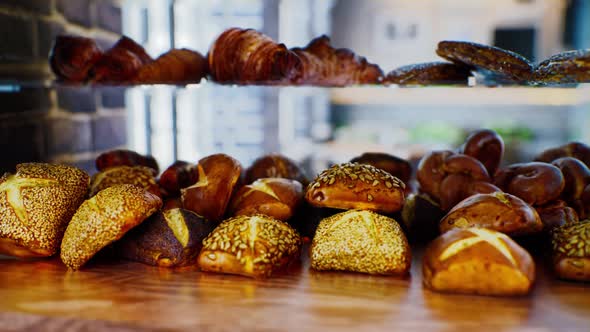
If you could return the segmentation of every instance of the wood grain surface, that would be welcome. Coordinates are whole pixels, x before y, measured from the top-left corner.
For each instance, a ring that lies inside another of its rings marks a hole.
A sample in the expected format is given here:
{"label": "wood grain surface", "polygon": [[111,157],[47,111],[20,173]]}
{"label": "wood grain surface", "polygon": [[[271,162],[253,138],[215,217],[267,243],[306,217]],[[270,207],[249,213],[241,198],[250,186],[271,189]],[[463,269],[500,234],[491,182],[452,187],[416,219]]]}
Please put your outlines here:
{"label": "wood grain surface", "polygon": [[151,331],[155,330],[226,331],[248,330],[267,331],[304,330],[373,331],[590,331],[590,284],[556,281],[544,266],[537,268],[538,280],[532,295],[526,297],[506,298],[437,294],[421,288],[420,255],[419,251],[414,258],[411,277],[404,279],[348,273],[317,272],[310,270],[306,256],[285,274],[268,280],[253,280],[244,277],[203,273],[192,267],[172,270],[123,261],[93,261],[81,271],[69,272],[57,259],[41,261],[21,261],[0,257],[0,331]]}

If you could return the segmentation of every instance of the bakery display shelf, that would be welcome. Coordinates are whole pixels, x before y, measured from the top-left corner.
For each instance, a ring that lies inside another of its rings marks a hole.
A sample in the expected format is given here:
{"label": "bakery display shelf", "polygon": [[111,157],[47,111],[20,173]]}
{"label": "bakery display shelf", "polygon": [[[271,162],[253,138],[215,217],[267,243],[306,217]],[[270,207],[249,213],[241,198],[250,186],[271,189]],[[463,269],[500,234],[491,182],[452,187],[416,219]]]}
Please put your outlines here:
{"label": "bakery display shelf", "polygon": [[96,260],[77,272],[69,272],[59,260],[22,261],[0,257],[0,330],[6,328],[10,331],[91,331],[112,328],[118,331],[191,330],[224,331],[247,330],[282,331],[289,330],[306,331],[310,330],[367,331],[372,330],[395,331],[464,331],[470,329],[481,331],[587,331],[590,324],[590,301],[586,284],[556,280],[542,259],[537,259],[537,281],[532,293],[526,297],[507,298],[442,294],[424,289],[421,284],[421,249],[414,248],[411,276],[403,279],[354,273],[318,272],[309,269],[308,248],[304,247],[302,260],[283,274],[274,278],[258,280],[237,276],[198,272],[196,266],[177,269],[158,268],[131,262]]}

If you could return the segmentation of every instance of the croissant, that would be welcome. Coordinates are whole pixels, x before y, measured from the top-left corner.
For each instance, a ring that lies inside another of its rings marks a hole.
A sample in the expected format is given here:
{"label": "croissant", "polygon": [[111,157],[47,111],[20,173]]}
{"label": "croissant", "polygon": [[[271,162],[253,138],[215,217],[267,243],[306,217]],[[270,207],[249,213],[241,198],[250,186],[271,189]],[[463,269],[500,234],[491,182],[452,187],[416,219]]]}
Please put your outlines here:
{"label": "croissant", "polygon": [[102,57],[103,53],[94,40],[88,38],[76,36],[61,35],[56,38],[49,56],[50,66],[53,71],[59,79],[72,82],[82,82],[86,80],[90,70],[98,60]]}
{"label": "croissant", "polygon": [[131,82],[137,75],[142,66],[153,61],[149,55],[145,51],[142,46],[124,35],[112,48],[105,52],[101,58],[96,63],[90,72],[91,81],[103,83],[108,82],[122,83]]}
{"label": "croissant", "polygon": [[186,49],[174,49],[162,55],[152,62],[141,67],[134,81],[138,83],[147,84],[152,83],[198,83],[207,74],[207,60],[198,52]]}
{"label": "croissant", "polygon": [[304,48],[296,48],[290,49],[299,56],[302,62],[302,74],[292,82],[298,84],[328,86],[345,86],[355,84],[372,84],[379,83],[383,77],[383,72],[377,65],[369,63],[364,57],[357,56],[350,49],[337,49],[331,46],[329,37],[323,35],[314,39]]}
{"label": "croissant", "polygon": [[221,83],[230,83],[245,84],[249,83],[268,84],[284,84],[297,79],[301,72],[301,61],[295,52],[291,51],[283,44],[276,43],[269,37],[253,29],[230,28],[222,33],[213,44],[209,51],[208,59],[210,74],[215,81]]}

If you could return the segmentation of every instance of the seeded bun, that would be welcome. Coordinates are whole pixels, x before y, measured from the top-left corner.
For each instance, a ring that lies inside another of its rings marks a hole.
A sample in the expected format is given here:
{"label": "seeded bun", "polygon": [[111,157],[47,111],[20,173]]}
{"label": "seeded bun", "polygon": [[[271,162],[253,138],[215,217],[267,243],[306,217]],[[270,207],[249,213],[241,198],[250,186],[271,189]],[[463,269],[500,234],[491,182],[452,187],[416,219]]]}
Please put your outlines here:
{"label": "seeded bun", "polygon": [[468,79],[471,75],[471,71],[470,67],[464,65],[447,62],[431,62],[408,65],[400,67],[388,73],[383,83],[405,85],[417,85],[456,84],[467,85]]}
{"label": "seeded bun", "polygon": [[122,257],[150,265],[165,267],[183,266],[197,263],[196,259],[202,247],[202,240],[214,229],[215,225],[187,210],[176,208],[156,213],[126,234],[117,244],[117,251]]}
{"label": "seeded bun", "polygon": [[553,232],[552,244],[553,246],[553,256],[555,271],[558,277],[565,279],[583,281],[590,281],[590,220],[585,220],[578,223],[573,223],[557,229]]}
{"label": "seeded bun", "polygon": [[406,184],[410,181],[413,172],[411,164],[407,160],[385,153],[368,152],[361,155],[350,160],[351,163],[367,164],[387,172],[400,180]]}
{"label": "seeded bun", "polygon": [[454,228],[466,228],[475,227],[486,228],[502,232],[509,235],[521,235],[538,233],[542,231],[543,225],[536,210],[531,207],[522,200],[516,196],[501,192],[497,192],[490,194],[480,194],[474,195],[464,200],[458,204],[441,220],[439,225],[441,234]]}
{"label": "seeded bun", "polygon": [[85,172],[74,167],[39,163],[27,163],[17,165],[15,175],[7,173],[0,178],[0,254],[4,254],[23,258],[52,256],[57,251],[67,224],[86,195],[88,189],[89,177]]}
{"label": "seeded bun", "polygon": [[201,270],[205,271],[241,275],[254,278],[269,277],[276,272],[285,268],[292,262],[300,257],[301,241],[299,234],[287,224],[267,216],[261,215],[253,216],[240,216],[228,219],[220,224],[203,242],[203,247],[198,259]]}
{"label": "seeded bun", "polygon": [[303,194],[302,186],[298,181],[281,178],[263,178],[255,181],[251,184],[243,187],[235,194],[230,207],[231,215],[235,216],[242,215],[251,215],[262,214],[267,215],[282,221],[286,221],[292,217],[302,200]]}
{"label": "seeded bun", "polygon": [[308,184],[309,180],[300,166],[294,161],[280,154],[269,154],[256,159],[250,167],[246,171],[245,179],[247,184],[252,183],[258,179],[265,178],[284,178],[298,181],[304,186]]}
{"label": "seeded bun", "polygon": [[232,194],[240,178],[242,170],[241,164],[235,159],[225,154],[215,154],[204,158],[199,161],[197,166],[198,178],[197,182],[186,188],[181,189],[181,197],[183,208],[189,210],[210,221],[217,222],[221,221],[224,216]]}
{"label": "seeded bun", "polygon": [[128,184],[135,185],[143,188],[155,195],[161,196],[160,189],[156,182],[152,169],[144,166],[118,166],[116,167],[112,167],[100,172],[96,173],[92,178],[90,189],[90,197],[94,196],[100,191],[115,185]]}
{"label": "seeded bun", "polygon": [[534,81],[537,83],[551,84],[562,83],[577,83],[590,82],[590,49],[585,50],[578,50],[565,52],[554,55],[543,61],[536,67],[534,74]]}
{"label": "seeded bun", "polygon": [[128,231],[142,222],[162,207],[162,202],[159,197],[137,186],[131,185],[116,185],[103,190],[83,203],[74,215],[65,232],[61,246],[61,259],[70,269],[77,270],[99,251],[111,243],[119,239]]}
{"label": "seeded bun", "polygon": [[333,166],[319,174],[317,178],[308,185],[305,198],[311,205],[318,207],[327,207],[341,209],[350,209],[369,210],[387,213],[392,213],[400,210],[403,204],[405,184],[397,178],[382,170],[369,165],[354,163],[346,163]]}
{"label": "seeded bun", "polygon": [[530,292],[535,278],[535,264],[530,254],[505,234],[484,228],[468,228],[466,229],[454,229],[442,235],[433,241],[424,252],[423,261],[423,285],[433,291],[456,293],[503,296],[523,295]]}
{"label": "seeded bun", "polygon": [[411,256],[409,244],[400,226],[394,219],[369,211],[352,210],[337,214],[322,220],[317,229],[311,245],[311,267],[316,270],[332,270],[358,272],[371,274],[404,275],[408,274],[411,262]]}

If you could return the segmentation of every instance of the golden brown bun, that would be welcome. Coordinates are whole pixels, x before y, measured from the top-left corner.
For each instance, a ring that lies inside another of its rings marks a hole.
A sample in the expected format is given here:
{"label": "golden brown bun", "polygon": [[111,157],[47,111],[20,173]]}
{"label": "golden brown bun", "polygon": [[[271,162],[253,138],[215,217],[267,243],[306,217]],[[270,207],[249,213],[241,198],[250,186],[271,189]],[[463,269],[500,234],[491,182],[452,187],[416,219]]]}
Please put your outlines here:
{"label": "golden brown bun", "polygon": [[241,165],[236,159],[224,154],[215,154],[199,160],[197,168],[198,170],[198,181],[189,187],[181,189],[181,196],[183,207],[210,221],[215,222],[220,221],[224,215],[234,189],[241,175],[242,169]]}
{"label": "golden brown bun", "polygon": [[220,83],[247,84],[251,83],[262,84],[285,84],[301,75],[301,59],[293,52],[287,49],[285,45],[274,42],[271,38],[253,29],[230,28],[225,31],[215,40],[208,53],[208,59],[210,74],[213,80]]}
{"label": "golden brown bun", "polygon": [[154,176],[159,172],[159,167],[156,160],[151,156],[147,156],[141,155],[136,152],[128,150],[117,149],[102,153],[96,158],[96,167],[98,171],[103,171],[109,168],[120,166],[145,166],[154,170]]}
{"label": "golden brown bun", "polygon": [[522,200],[515,196],[506,193],[498,192],[490,194],[477,194],[465,199],[448,212],[448,214],[441,220],[439,225],[441,234],[454,228],[468,228],[475,227],[486,228],[502,232],[509,235],[516,235],[533,234],[542,231],[543,225],[537,212]]}
{"label": "golden brown bun", "polygon": [[494,175],[499,167],[503,157],[504,151],[504,143],[500,135],[498,135],[494,130],[483,129],[472,132],[466,139],[465,143],[459,148],[459,152],[472,157],[480,161],[485,167],[490,176],[494,176]]}
{"label": "golden brown bun", "polygon": [[261,215],[253,216],[239,216],[223,221],[203,242],[203,246],[198,261],[202,271],[242,275],[255,278],[268,277],[285,268],[300,256],[301,240],[299,234],[287,224],[267,216]]}
{"label": "golden brown bun", "polygon": [[379,211],[385,213],[392,213],[400,210],[403,204],[405,184],[387,172],[369,165],[352,163],[346,163],[333,166],[319,174],[317,178],[308,185],[305,196],[306,201],[317,207],[326,207],[344,209],[353,209]]}
{"label": "golden brown bun", "polygon": [[406,184],[408,184],[411,178],[413,170],[411,164],[407,160],[385,153],[363,153],[363,154],[350,160],[351,163],[367,164],[386,171]]}
{"label": "golden brown bun", "polygon": [[571,142],[564,145],[554,148],[548,149],[538,155],[534,160],[542,162],[550,163],[555,160],[562,157],[572,157],[581,160],[586,166],[590,167],[590,146],[580,142]]}
{"label": "golden brown bun", "polygon": [[77,36],[60,35],[56,37],[49,56],[49,60],[51,68],[54,73],[59,79],[70,82],[84,82],[88,79],[88,75],[90,70],[98,60],[102,57],[103,53],[94,40],[88,38]]}
{"label": "golden brown bun", "polygon": [[400,226],[394,219],[369,211],[351,210],[334,215],[321,221],[314,236],[310,250],[311,267],[316,270],[332,270],[347,271],[376,274],[408,275],[411,263],[411,254],[408,242]]}
{"label": "golden brown bun", "polygon": [[207,74],[207,60],[198,52],[186,49],[173,49],[160,56],[152,62],[144,65],[139,69],[137,75],[133,80],[134,83],[145,84],[160,84],[171,83],[178,84],[199,83]]}
{"label": "golden brown bun", "polygon": [[161,193],[154,177],[152,169],[142,166],[120,166],[116,167],[112,167],[97,173],[92,178],[90,188],[90,196],[94,196],[100,191],[115,185],[126,184],[131,184],[141,187],[154,194],[161,197]]}
{"label": "golden brown bun", "polygon": [[127,233],[117,244],[118,253],[125,258],[151,265],[166,267],[182,266],[196,264],[196,259],[202,247],[202,240],[215,228],[215,224],[209,222],[187,210],[177,208],[155,213],[140,225]]}
{"label": "golden brown bun", "polygon": [[443,234],[432,242],[425,251],[423,259],[423,285],[433,291],[456,293],[503,296],[523,295],[529,293],[535,280],[535,264],[529,253],[506,235],[492,230],[481,228],[469,228],[465,229],[455,229]]}
{"label": "golden brown bun", "polygon": [[283,178],[295,180],[305,186],[309,183],[309,179],[308,179],[299,165],[294,161],[280,154],[269,154],[256,159],[253,163],[246,171],[246,183],[253,183],[255,180],[263,178]]}
{"label": "golden brown bun", "polygon": [[142,222],[162,207],[162,202],[159,197],[137,186],[124,184],[113,186],[101,191],[96,195],[84,202],[76,212],[66,229],[61,246],[61,259],[70,269],[77,270],[82,266],[99,251],[111,243],[119,239],[128,231]]}
{"label": "golden brown bun", "polygon": [[256,180],[256,181],[239,189],[233,198],[230,208],[232,216],[261,214],[269,216],[282,221],[286,221],[292,217],[296,209],[302,201],[303,193],[302,185],[298,182],[293,180],[278,178],[265,178]]}
{"label": "golden brown bun", "polygon": [[383,78],[383,73],[379,66],[368,62],[364,57],[358,56],[348,49],[336,49],[331,45],[329,37],[323,35],[313,39],[305,48],[295,48],[291,49],[300,59],[302,65],[301,70],[301,75],[291,82],[298,85],[331,86],[344,86],[360,84],[379,84]]}
{"label": "golden brown bun", "polygon": [[500,169],[496,174],[494,180],[494,184],[503,190],[520,198],[529,204],[534,205],[542,205],[557,199],[561,194],[565,186],[564,178],[559,168],[551,164],[540,162],[530,162],[526,163],[513,164],[507,167]]}
{"label": "golden brown bun", "polygon": [[88,189],[89,177],[85,172],[75,167],[37,163],[26,163],[17,165],[15,174],[6,173],[0,179],[0,254],[4,254],[19,257],[46,257],[55,254],[58,248],[67,224],[86,195]]}
{"label": "golden brown bun", "polygon": [[163,172],[160,177],[158,182],[161,188],[163,188],[168,195],[175,196],[180,196],[180,189],[190,186],[198,181],[198,169],[196,164],[183,161],[176,161]]}
{"label": "golden brown bun", "polygon": [[559,278],[582,281],[590,281],[590,220],[585,220],[578,223],[572,223],[556,229],[553,233],[552,243],[553,247],[553,259],[556,273]]}

